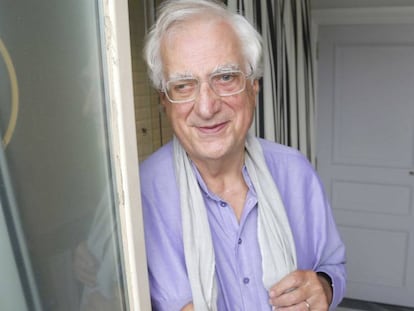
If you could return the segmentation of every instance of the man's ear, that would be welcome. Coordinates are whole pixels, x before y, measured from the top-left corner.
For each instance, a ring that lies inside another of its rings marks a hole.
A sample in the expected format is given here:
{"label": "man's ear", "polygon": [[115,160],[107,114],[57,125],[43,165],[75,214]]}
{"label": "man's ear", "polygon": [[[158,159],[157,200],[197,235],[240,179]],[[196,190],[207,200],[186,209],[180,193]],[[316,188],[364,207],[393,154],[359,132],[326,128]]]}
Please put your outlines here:
{"label": "man's ear", "polygon": [[257,105],[257,96],[259,92],[260,88],[259,80],[257,79],[256,79],[252,81],[251,92],[250,90],[251,94],[252,100],[255,106]]}
{"label": "man's ear", "polygon": [[256,95],[257,95],[260,89],[259,80],[257,79],[256,78],[253,82],[253,90],[255,94]]}
{"label": "man's ear", "polygon": [[159,91],[158,95],[159,94],[160,101],[163,106],[165,106],[168,100],[164,92],[160,91]]}
{"label": "man's ear", "polygon": [[166,110],[166,107],[168,103],[168,100],[164,92],[159,91],[159,96],[161,105],[163,110],[162,110],[165,114]]}

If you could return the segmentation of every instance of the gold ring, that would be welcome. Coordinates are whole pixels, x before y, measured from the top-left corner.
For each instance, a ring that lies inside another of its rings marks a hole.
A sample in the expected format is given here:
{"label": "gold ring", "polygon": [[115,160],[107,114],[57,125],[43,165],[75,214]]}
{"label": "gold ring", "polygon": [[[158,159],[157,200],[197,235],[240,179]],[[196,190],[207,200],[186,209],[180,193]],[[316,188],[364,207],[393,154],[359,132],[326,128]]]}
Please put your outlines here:
{"label": "gold ring", "polygon": [[304,302],[308,310],[311,310],[310,305],[305,299]]}

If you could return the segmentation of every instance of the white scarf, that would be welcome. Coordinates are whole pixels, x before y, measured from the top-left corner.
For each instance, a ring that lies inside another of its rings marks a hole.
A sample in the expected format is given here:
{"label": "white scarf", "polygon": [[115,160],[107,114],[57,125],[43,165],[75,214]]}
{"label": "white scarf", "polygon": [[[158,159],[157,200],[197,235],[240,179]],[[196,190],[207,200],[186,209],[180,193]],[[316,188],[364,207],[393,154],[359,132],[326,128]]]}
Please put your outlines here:
{"label": "white scarf", "polygon": [[[175,168],[180,192],[184,250],[188,275],[192,291],[194,310],[199,311],[217,311],[217,287],[215,277],[215,257],[207,213],[203,198],[188,156],[176,137],[174,137],[174,156]],[[296,252],[293,237],[286,213],[277,188],[267,167],[260,143],[253,135],[248,134],[245,146],[246,151],[245,158],[245,164],[250,178],[257,194],[258,202],[258,240],[262,258],[263,284],[268,290],[283,277],[296,269]]]}

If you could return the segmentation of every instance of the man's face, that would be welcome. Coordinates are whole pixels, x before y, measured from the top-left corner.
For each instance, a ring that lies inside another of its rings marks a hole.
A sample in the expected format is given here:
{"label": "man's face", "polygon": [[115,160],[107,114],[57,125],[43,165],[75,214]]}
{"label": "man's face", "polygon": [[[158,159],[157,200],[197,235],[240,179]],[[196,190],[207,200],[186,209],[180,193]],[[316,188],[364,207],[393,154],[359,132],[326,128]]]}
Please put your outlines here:
{"label": "man's face", "polygon": [[233,155],[244,151],[244,142],[253,118],[255,106],[255,100],[258,89],[258,81],[247,80],[245,90],[235,95],[220,97],[212,90],[208,82],[209,76],[214,72],[230,68],[237,68],[247,74],[251,73],[247,67],[241,52],[240,44],[233,30],[224,22],[211,22],[207,19],[201,18],[181,25],[163,41],[161,53],[164,65],[164,76],[166,81],[178,76],[192,76],[198,78],[200,82],[200,92],[194,100],[186,103],[170,103],[165,94],[161,94],[161,98],[176,135],[191,158],[197,162],[229,158]]}

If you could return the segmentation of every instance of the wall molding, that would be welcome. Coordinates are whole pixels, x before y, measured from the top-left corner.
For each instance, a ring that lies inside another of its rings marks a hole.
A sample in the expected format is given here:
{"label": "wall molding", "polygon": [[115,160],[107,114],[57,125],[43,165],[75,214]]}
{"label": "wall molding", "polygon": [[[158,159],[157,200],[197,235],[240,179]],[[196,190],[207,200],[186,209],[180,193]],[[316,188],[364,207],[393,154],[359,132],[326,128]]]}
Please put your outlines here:
{"label": "wall molding", "polygon": [[330,25],[353,24],[374,24],[378,23],[385,24],[407,24],[414,23],[414,6],[410,6],[406,7],[398,7],[364,8],[354,8],[332,9],[315,9],[311,11],[312,17],[312,22],[317,25]]}

